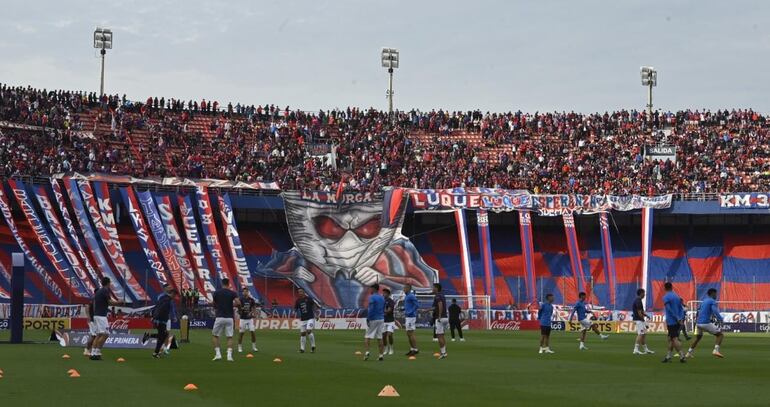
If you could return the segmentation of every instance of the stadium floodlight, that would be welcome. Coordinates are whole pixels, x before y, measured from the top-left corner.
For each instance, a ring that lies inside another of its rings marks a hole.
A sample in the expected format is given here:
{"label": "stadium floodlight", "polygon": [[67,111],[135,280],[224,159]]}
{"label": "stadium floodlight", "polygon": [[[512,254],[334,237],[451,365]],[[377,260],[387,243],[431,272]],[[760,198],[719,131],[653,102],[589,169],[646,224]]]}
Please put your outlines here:
{"label": "stadium floodlight", "polygon": [[386,95],[388,99],[389,105],[389,113],[392,114],[393,112],[393,97],[394,93],[393,88],[393,75],[394,69],[399,68],[399,50],[392,48],[382,48],[381,53],[381,62],[383,67],[388,69],[389,77],[389,87]]}
{"label": "stadium floodlight", "polygon": [[652,88],[657,86],[657,71],[654,67],[646,66],[641,66],[640,71],[642,86],[648,87],[648,100],[647,109],[650,120],[652,120],[652,109],[653,105],[652,100]]}
{"label": "stadium floodlight", "polygon": [[97,27],[94,32],[93,43],[94,49],[100,49],[101,59],[101,69],[100,92],[100,96],[104,96],[104,72],[106,49],[112,49],[113,41],[113,34],[111,30],[106,28]]}

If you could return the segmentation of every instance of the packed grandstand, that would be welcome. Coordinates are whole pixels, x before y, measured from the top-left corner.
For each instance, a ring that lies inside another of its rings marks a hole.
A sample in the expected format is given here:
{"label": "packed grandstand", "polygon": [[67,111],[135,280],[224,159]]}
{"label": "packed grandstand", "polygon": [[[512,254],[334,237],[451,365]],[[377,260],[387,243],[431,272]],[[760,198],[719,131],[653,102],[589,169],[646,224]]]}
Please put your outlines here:
{"label": "packed grandstand", "polygon": [[[165,176],[275,182],[283,189],[336,190],[341,181],[347,191],[379,191],[384,185],[417,188],[489,187],[528,190],[536,193],[629,194],[652,195],[670,193],[685,194],[767,190],[770,185],[770,146],[766,116],[750,110],[655,112],[649,118],[645,112],[629,110],[589,114],[573,113],[493,113],[477,111],[400,111],[392,115],[373,109],[355,108],[310,112],[272,105],[222,104],[204,99],[198,101],[151,97],[138,103],[117,95],[105,96],[79,91],[56,91],[1,84],[0,97],[0,176],[42,176],[70,172],[100,172],[144,177]],[[676,162],[645,158],[645,146],[662,145],[675,146]]]}

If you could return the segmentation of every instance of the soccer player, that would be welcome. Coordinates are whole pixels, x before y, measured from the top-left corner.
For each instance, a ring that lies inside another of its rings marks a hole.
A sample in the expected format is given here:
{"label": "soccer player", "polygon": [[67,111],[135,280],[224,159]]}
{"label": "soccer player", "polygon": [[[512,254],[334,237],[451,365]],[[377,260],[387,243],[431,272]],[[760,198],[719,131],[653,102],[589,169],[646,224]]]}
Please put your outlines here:
{"label": "soccer player", "polygon": [[233,362],[232,347],[232,340],[234,328],[234,308],[241,306],[236,292],[230,290],[230,283],[228,278],[222,278],[221,283],[222,287],[215,291],[213,295],[213,300],[215,308],[215,320],[212,332],[212,340],[215,352],[215,357],[211,360],[217,361],[222,359],[220,347],[220,336],[225,335],[227,344],[227,361]]}
{"label": "soccer player", "polygon": [[157,304],[153,310],[152,318],[152,322],[158,333],[151,335],[145,333],[143,340],[143,344],[151,337],[156,338],[156,343],[155,350],[152,356],[157,359],[161,357],[161,348],[165,347],[165,342],[169,335],[168,330],[168,326],[171,319],[173,304],[173,299],[176,293],[175,289],[169,285],[165,285],[163,293],[158,298]]}
{"label": "soccer player", "polygon": [[724,357],[720,351],[720,347],[723,340],[724,336],[719,327],[712,320],[716,320],[720,323],[725,322],[719,311],[716,299],[717,295],[717,291],[714,287],[707,290],[707,298],[702,302],[698,312],[697,321],[698,332],[694,341],[690,347],[686,355],[688,357],[693,357],[695,349],[701,340],[705,331],[715,336],[715,346],[711,354],[719,359]]}
{"label": "soccer player", "polygon": [[252,349],[255,352],[259,351],[256,346],[255,322],[257,302],[254,298],[250,296],[249,290],[247,287],[243,287],[240,301],[241,305],[239,309],[239,331],[238,352],[241,353],[243,351],[242,346],[243,338],[246,331],[249,331],[251,335]]}
{"label": "soccer player", "polygon": [[109,336],[109,324],[107,316],[110,306],[120,305],[123,303],[111,301],[111,281],[109,277],[103,277],[101,281],[101,288],[95,292],[93,303],[93,322],[95,338],[91,350],[90,360],[102,360],[102,355],[101,351],[105,343]]}
{"label": "soccer player", "polygon": [[383,340],[385,350],[385,354],[392,355],[394,354],[394,341],[393,336],[395,329],[395,317],[394,313],[395,309],[395,302],[392,298],[390,289],[386,288],[383,288],[384,299],[385,303],[384,317]]}
{"label": "soccer player", "polygon": [[367,329],[365,335],[365,353],[364,360],[368,360],[370,355],[370,340],[375,339],[378,341],[379,356],[378,360],[383,362],[383,353],[384,349],[383,340],[384,315],[385,311],[385,300],[383,296],[379,294],[379,284],[374,283],[370,288],[370,292],[367,317]]}
{"label": "soccer player", "polygon": [[298,291],[299,298],[296,300],[294,308],[300,321],[300,353],[305,353],[306,341],[309,337],[311,346],[311,353],[314,353],[316,349],[315,340],[313,332],[315,319],[315,304],[312,299],[307,294],[304,289],[300,288]]}
{"label": "soccer player", "polygon": [[448,328],[448,319],[447,315],[448,313],[445,295],[441,292],[442,288],[440,283],[434,283],[433,288],[434,299],[433,304],[433,311],[435,318],[434,324],[436,337],[437,337],[440,349],[440,354],[439,359],[443,359],[447,357],[446,347],[445,332]]}
{"label": "soccer player", "polygon": [[404,302],[405,324],[405,329],[410,346],[410,350],[405,356],[413,356],[418,354],[419,352],[417,345],[415,334],[417,313],[419,305],[418,300],[410,284],[406,284],[404,287],[405,297]]}
{"label": "soccer player", "polygon": [[646,334],[647,328],[645,319],[650,317],[649,316],[644,309],[643,299],[645,298],[645,290],[641,288],[637,290],[637,296],[632,306],[632,310],[633,314],[632,318],[636,325],[637,335],[633,352],[634,355],[650,354],[654,354],[655,352],[649,349],[646,343]]}
{"label": "soccer player", "polygon": [[554,297],[552,293],[548,293],[545,298],[545,302],[541,304],[538,313],[538,319],[540,322],[540,327],[541,333],[539,354],[545,353],[550,354],[556,353],[550,349],[550,341],[551,325],[553,314],[553,305]]}
{"label": "soccer player", "polygon": [[462,328],[461,324],[463,319],[462,316],[462,309],[457,303],[456,299],[452,299],[451,304],[448,309],[450,331],[453,343],[455,340],[455,330],[457,330],[461,343],[465,341],[463,335]]}
{"label": "soccer player", "polygon": [[671,282],[667,282],[663,285],[666,292],[663,298],[665,310],[665,316],[668,332],[667,347],[668,351],[666,356],[662,362],[667,363],[673,359],[673,351],[676,350],[680,355],[680,362],[685,364],[686,360],[684,353],[681,350],[681,345],[679,339],[679,334],[681,330],[680,321],[684,319],[682,301],[680,297],[673,292],[673,286]]}
{"label": "soccer player", "polygon": [[[89,338],[87,342],[86,346],[84,350],[84,356],[91,356],[92,347],[96,337],[96,328],[94,322],[94,304],[92,299],[88,304],[86,310],[88,322]],[[98,289],[94,289],[94,294],[98,293]]]}
{"label": "soccer player", "polygon": [[589,329],[593,330],[603,340],[608,338],[609,336],[600,333],[597,325],[593,323],[588,314],[585,303],[586,297],[586,292],[579,292],[579,299],[575,304],[568,318],[568,322],[572,320],[573,315],[577,314],[579,322],[582,328],[579,346],[579,350],[589,350],[585,345],[586,334]]}

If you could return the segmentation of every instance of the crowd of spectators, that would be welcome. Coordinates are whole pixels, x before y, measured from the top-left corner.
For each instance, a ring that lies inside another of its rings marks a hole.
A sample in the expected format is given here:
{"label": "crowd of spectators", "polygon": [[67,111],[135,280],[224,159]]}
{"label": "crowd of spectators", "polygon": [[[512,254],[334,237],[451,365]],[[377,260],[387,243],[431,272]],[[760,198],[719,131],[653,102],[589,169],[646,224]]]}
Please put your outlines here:
{"label": "crowd of spectators", "polygon": [[[629,110],[594,114],[568,113],[501,113],[430,111],[387,112],[353,108],[312,113],[269,105],[221,105],[216,101],[185,101],[154,97],[137,104],[117,95],[100,97],[93,93],[49,91],[0,85],[0,176],[45,175],[70,171],[125,173],[136,176],[173,176],[228,179],[248,182],[275,181],[284,189],[335,189],[341,181],[346,189],[376,191],[387,185],[420,188],[442,188],[479,186],[529,190],[541,193],[597,193],[628,194],[693,193],[770,190],[770,144],[767,118],[751,110],[656,112],[650,117],[644,112]],[[645,158],[645,147],[658,145],[676,146],[676,162]]]}

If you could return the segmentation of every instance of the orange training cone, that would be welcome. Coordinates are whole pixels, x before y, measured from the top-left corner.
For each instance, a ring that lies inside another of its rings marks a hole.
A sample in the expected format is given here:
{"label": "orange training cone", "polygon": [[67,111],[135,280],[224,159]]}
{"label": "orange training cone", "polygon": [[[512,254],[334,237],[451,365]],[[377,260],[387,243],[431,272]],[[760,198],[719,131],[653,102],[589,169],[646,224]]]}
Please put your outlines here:
{"label": "orange training cone", "polygon": [[120,357],[115,360],[119,363],[121,363],[125,362],[125,359],[121,357]]}
{"label": "orange training cone", "polygon": [[411,360],[415,360],[417,359],[416,356],[409,356],[408,359]]}
{"label": "orange training cone", "polygon": [[69,377],[73,378],[77,378],[81,377],[81,376],[78,371],[74,370],[71,372]]}
{"label": "orange training cone", "polygon": [[360,351],[355,351],[355,353],[353,353],[357,356],[363,355],[362,354],[362,352]]}
{"label": "orange training cone", "polygon": [[69,369],[67,372],[67,374],[72,374],[74,372],[78,372],[74,369]]}
{"label": "orange training cone", "polygon": [[282,363],[282,359],[280,358],[275,358],[274,360],[273,358],[273,362],[278,363]]}
{"label": "orange training cone", "polygon": [[194,384],[191,383],[184,386],[184,390],[187,391],[197,390],[199,388]]}
{"label": "orange training cone", "polygon": [[396,390],[392,385],[387,385],[379,392],[378,397],[400,397],[399,393]]}
{"label": "orange training cone", "polygon": [[436,352],[432,355],[435,357],[439,357],[440,355],[440,353]]}
{"label": "orange training cone", "polygon": [[249,353],[246,355],[246,358],[253,358],[254,356],[253,354]]}
{"label": "orange training cone", "polygon": [[63,354],[62,357],[62,359],[70,359],[70,355],[66,354]]}

